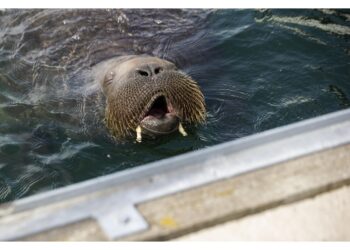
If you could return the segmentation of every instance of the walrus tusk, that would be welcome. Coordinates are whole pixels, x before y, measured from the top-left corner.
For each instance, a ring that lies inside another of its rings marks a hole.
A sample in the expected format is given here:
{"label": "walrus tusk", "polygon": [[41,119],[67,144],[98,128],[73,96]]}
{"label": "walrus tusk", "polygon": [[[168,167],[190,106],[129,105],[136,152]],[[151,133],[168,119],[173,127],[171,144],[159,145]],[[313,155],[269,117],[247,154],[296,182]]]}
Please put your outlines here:
{"label": "walrus tusk", "polygon": [[188,135],[184,129],[181,123],[179,123],[179,131],[183,136],[187,136]]}
{"label": "walrus tusk", "polygon": [[140,143],[142,140],[141,130],[142,132],[141,127],[140,125],[136,128],[137,138],[136,136],[136,141]]}

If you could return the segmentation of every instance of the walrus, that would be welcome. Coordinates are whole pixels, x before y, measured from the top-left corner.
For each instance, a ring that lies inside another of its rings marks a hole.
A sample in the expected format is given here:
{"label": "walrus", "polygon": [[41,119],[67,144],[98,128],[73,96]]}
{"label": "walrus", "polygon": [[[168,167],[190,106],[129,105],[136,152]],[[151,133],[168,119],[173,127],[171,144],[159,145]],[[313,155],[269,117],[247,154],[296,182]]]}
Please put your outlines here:
{"label": "walrus", "polygon": [[106,126],[113,137],[118,138],[126,138],[136,135],[136,141],[141,142],[143,135],[149,135],[153,137],[172,133],[178,130],[182,135],[186,136],[187,134],[182,124],[195,124],[204,123],[206,116],[206,111],[204,97],[198,84],[188,75],[178,69],[174,63],[160,58],[146,55],[131,55],[112,58],[98,64],[94,67],[94,75],[102,91],[106,98],[105,115],[104,121]]}

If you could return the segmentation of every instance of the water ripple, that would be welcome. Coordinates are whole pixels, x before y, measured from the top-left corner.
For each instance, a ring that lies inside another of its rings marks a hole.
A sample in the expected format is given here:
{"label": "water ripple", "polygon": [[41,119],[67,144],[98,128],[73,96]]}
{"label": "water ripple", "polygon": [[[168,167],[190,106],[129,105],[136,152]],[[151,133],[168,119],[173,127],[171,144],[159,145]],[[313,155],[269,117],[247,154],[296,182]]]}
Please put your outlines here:
{"label": "water ripple", "polygon": [[72,158],[78,154],[81,153],[82,150],[86,148],[98,147],[98,145],[89,142],[83,143],[81,143],[77,145],[71,144],[68,142],[63,144],[61,149],[59,153],[53,154],[48,156],[38,155],[37,156],[41,163],[46,164],[44,165],[56,164],[60,163]]}

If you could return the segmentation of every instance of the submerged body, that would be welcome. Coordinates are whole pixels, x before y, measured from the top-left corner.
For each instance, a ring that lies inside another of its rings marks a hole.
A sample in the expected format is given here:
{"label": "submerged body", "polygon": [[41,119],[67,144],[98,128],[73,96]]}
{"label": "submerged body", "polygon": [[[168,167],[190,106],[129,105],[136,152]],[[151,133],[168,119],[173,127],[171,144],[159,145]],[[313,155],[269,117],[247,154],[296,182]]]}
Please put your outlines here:
{"label": "submerged body", "polygon": [[206,114],[204,98],[197,83],[187,75],[179,71],[173,63],[156,57],[146,56],[122,56],[110,59],[95,66],[93,74],[102,91],[106,98],[105,117],[105,122],[107,127],[112,135],[117,138],[124,138],[132,135],[136,132],[137,141],[141,141],[142,134],[154,136],[169,134],[178,130],[183,136],[187,135],[181,123],[200,123],[204,121]]}

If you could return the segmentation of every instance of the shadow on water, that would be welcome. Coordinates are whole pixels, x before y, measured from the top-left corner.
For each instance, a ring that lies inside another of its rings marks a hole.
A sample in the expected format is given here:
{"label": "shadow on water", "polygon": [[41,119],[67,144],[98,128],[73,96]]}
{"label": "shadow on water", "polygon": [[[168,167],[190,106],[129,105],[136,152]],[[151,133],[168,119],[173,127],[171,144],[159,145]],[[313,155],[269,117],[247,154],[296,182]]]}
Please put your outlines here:
{"label": "shadow on water", "polygon": [[[8,201],[136,166],[231,140],[283,125],[350,107],[350,52],[349,48],[350,28],[350,12],[346,10],[91,10],[52,10],[0,10],[0,202]],[[103,124],[103,96],[93,93],[87,96],[89,84],[92,80],[89,72],[93,65],[108,58],[128,54],[149,54],[173,61],[182,70],[199,82],[206,99],[208,120],[204,125],[187,128],[190,136],[184,137],[177,134],[137,144],[133,141],[115,142],[108,134]]]}

